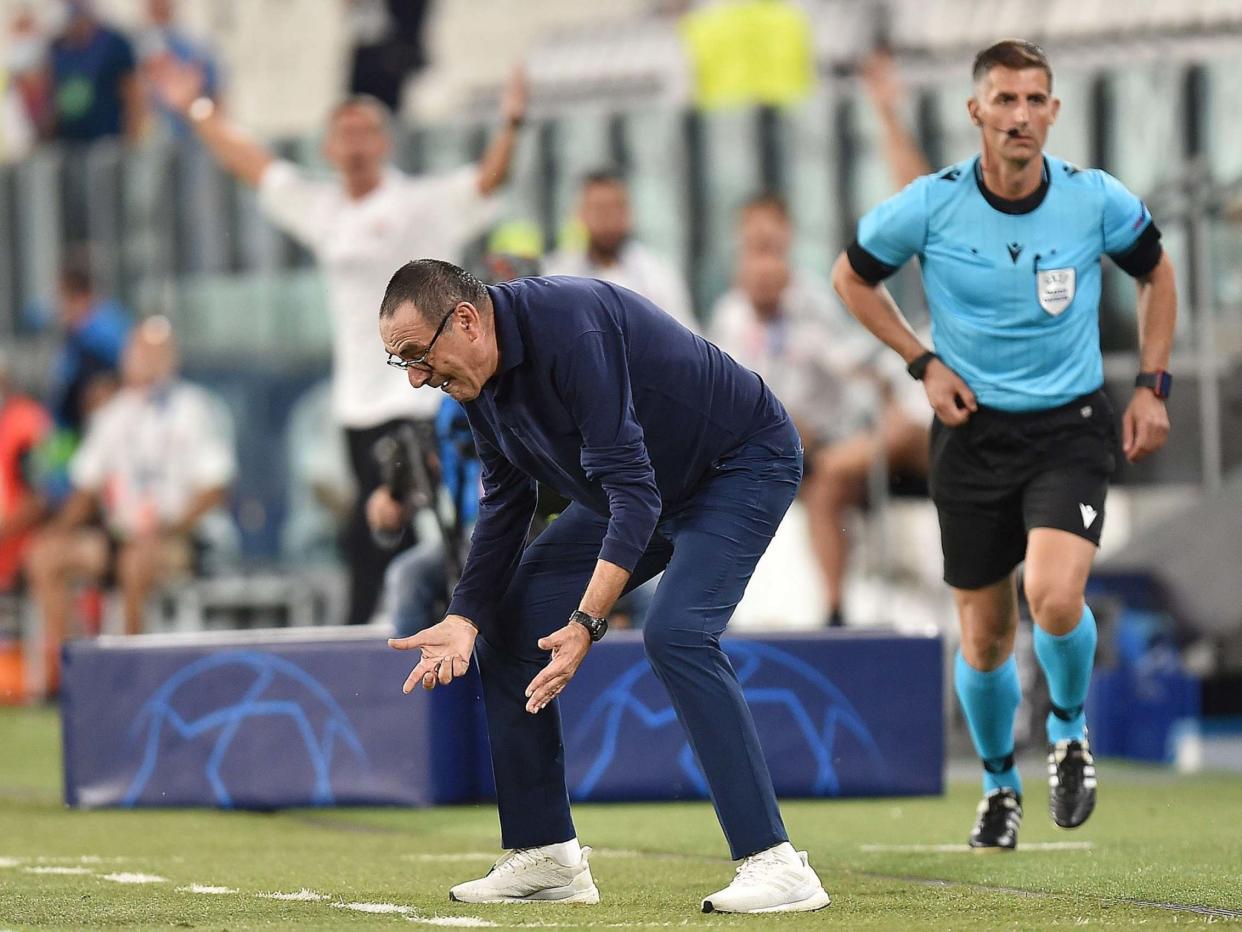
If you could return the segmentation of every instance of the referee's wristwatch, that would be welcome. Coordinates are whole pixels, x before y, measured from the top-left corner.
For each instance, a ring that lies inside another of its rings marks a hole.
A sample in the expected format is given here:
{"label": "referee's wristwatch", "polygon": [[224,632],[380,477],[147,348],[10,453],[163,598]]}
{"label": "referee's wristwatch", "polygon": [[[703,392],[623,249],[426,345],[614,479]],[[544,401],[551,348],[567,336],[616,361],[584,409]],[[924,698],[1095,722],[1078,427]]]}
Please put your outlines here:
{"label": "referee's wristwatch", "polygon": [[578,623],[587,629],[592,642],[598,642],[605,634],[609,625],[606,618],[593,616],[586,612],[576,609],[569,617],[569,621]]}
{"label": "referee's wristwatch", "polygon": [[1135,388],[1149,388],[1156,397],[1163,400],[1168,398],[1171,392],[1173,377],[1168,371],[1162,369],[1151,372],[1140,372],[1135,378]]}

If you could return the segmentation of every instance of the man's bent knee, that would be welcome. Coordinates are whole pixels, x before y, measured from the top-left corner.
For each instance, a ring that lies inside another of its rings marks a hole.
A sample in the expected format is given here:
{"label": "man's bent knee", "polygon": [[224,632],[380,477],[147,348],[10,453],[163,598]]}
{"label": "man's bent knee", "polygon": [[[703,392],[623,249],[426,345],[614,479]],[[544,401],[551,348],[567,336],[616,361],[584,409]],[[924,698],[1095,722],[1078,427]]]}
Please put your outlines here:
{"label": "man's bent knee", "polygon": [[1010,629],[1002,632],[992,631],[969,631],[963,630],[961,646],[963,656],[971,667],[982,672],[988,672],[1001,666],[1013,652],[1014,630]]}
{"label": "man's bent knee", "polygon": [[668,625],[654,624],[649,622],[643,629],[644,647],[649,661],[656,666],[674,663],[679,657],[683,657],[693,645],[690,639],[694,637],[691,633]]}
{"label": "man's bent knee", "polygon": [[1008,577],[990,586],[976,590],[955,589],[954,594],[961,623],[962,651],[969,665],[981,671],[989,671],[1003,664],[1012,652],[1016,628],[1016,608],[1011,577]]}
{"label": "man's bent knee", "polygon": [[1057,635],[1067,633],[1073,629],[1081,617],[1084,604],[1084,595],[1076,586],[1067,585],[1063,582],[1051,583],[1033,583],[1028,580],[1025,590],[1028,603],[1035,622],[1042,628],[1050,633]]}
{"label": "man's bent knee", "polygon": [[44,532],[36,537],[31,543],[24,560],[26,572],[34,583],[47,582],[62,575],[68,563],[66,556],[67,539],[62,535],[49,532]]}

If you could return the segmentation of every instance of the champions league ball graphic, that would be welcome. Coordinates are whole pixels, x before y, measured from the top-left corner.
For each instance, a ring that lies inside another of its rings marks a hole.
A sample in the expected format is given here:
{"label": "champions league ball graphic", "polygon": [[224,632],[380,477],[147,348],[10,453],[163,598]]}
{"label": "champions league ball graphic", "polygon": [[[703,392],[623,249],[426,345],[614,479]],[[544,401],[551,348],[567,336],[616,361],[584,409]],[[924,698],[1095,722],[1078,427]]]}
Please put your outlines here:
{"label": "champions league ball graphic", "polygon": [[[130,729],[130,739],[141,748],[141,761],[123,796],[122,806],[174,804],[213,798],[220,807],[249,806],[259,808],[300,797],[309,805],[333,805],[333,774],[345,768],[368,769],[367,755],[346,713],[318,681],[287,659],[260,652],[232,651],[190,663],[166,680],[144,704]],[[149,782],[158,774],[159,796],[144,792]],[[252,764],[256,759],[265,762],[261,769]]]}
{"label": "champions league ball graphic", "polygon": [[[843,692],[815,668],[793,654],[771,645],[736,639],[724,644],[753,715],[778,795],[836,796],[843,791],[842,769],[848,765],[851,792],[886,782],[888,767],[868,727]],[[579,714],[563,703],[570,794],[577,800],[604,800],[612,798],[669,797],[669,758],[676,761],[678,783],[673,794],[685,798],[706,797],[707,785],[664,689],[645,659],[626,668]]]}

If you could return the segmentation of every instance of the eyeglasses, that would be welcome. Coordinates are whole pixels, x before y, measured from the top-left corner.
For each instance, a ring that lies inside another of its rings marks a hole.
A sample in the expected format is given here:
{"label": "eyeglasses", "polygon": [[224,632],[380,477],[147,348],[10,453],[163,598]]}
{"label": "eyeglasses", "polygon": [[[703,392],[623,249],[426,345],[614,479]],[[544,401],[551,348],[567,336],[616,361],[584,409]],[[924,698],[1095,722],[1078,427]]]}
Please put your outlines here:
{"label": "eyeglasses", "polygon": [[454,306],[442,319],[435,331],[425,351],[411,359],[402,359],[389,353],[386,362],[388,366],[404,370],[414,369],[426,372],[432,371],[432,367],[427,364],[427,360],[436,342],[444,330],[446,325],[453,315],[456,309]]}

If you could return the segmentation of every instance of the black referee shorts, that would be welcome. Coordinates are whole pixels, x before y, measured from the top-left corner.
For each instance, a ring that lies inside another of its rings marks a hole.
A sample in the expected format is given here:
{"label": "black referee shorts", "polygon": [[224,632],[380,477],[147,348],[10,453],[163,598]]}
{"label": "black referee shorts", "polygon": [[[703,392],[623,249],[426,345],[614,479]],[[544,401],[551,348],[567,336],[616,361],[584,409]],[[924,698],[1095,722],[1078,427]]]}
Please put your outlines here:
{"label": "black referee shorts", "polygon": [[940,521],[945,581],[954,588],[978,589],[1002,580],[1024,559],[1028,532],[1036,526],[1064,530],[1098,544],[1104,520],[1104,506],[1109,478],[1115,469],[1118,442],[1112,405],[1100,390],[1062,406],[1042,411],[1015,413],[980,407],[964,425],[951,429],[936,419],[932,425],[929,487]]}

